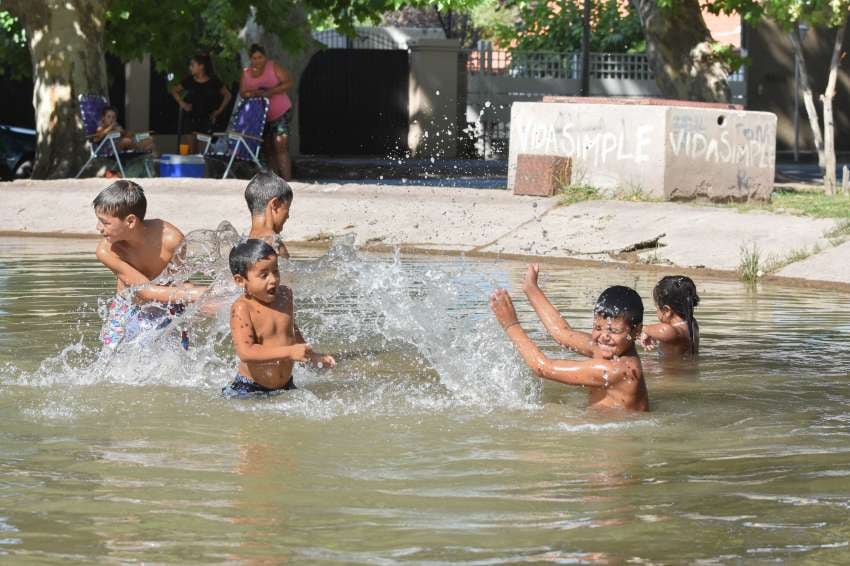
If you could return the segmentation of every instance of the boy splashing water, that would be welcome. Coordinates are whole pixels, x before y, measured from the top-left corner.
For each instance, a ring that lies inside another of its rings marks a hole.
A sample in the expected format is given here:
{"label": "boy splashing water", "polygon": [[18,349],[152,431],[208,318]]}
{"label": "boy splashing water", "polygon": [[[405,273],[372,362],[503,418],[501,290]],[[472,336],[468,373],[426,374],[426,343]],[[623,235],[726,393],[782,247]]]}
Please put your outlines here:
{"label": "boy splashing water", "polygon": [[268,243],[257,239],[250,239],[235,246],[229,254],[229,264],[235,283],[243,289],[244,295],[235,301],[231,309],[231,330],[234,347],[240,360],[239,369],[233,382],[222,390],[226,396],[243,396],[256,393],[270,393],[275,391],[293,389],[292,373],[294,362],[308,362],[319,367],[335,367],[336,363],[332,356],[315,352],[306,342],[294,322],[292,290],[280,283],[277,253]]}
{"label": "boy splashing water", "polygon": [[594,308],[594,324],[590,334],[574,330],[563,318],[538,286],[539,265],[531,264],[522,285],[530,303],[552,337],[562,345],[591,358],[587,361],[557,360],[548,358],[528,336],[520,324],[510,297],[506,290],[498,289],[491,295],[490,306],[497,319],[527,364],[535,374],[543,378],[571,385],[586,386],[589,390],[589,406],[640,411],[649,411],[649,400],[640,360],[634,342],[641,332],[643,313],[643,305],[640,296],[631,288],[620,286],[609,287],[601,294]]}
{"label": "boy splashing water", "polygon": [[[111,184],[94,199],[93,205],[97,219],[97,228],[103,238],[96,249],[96,258],[116,275],[118,296],[109,303],[109,319],[101,335],[103,344],[114,348],[124,341],[131,340],[147,330],[161,328],[169,324],[173,316],[182,310],[184,304],[196,301],[207,289],[187,283],[179,286],[151,284],[177,256],[184,239],[183,234],[170,223],[157,219],[145,219],[147,202],[142,187],[132,181],[120,180]],[[184,348],[189,347],[185,333],[182,338]],[[132,288],[134,293],[128,297],[126,291]]]}

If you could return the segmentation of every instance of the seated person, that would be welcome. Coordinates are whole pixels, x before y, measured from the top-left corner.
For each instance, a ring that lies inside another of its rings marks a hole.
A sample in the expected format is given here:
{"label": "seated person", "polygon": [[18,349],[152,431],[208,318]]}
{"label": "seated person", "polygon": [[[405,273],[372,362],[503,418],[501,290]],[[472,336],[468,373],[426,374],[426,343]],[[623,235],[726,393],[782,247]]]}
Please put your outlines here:
{"label": "seated person", "polygon": [[226,396],[244,396],[256,393],[265,393],[293,389],[292,373],[294,362],[308,362],[318,367],[336,367],[336,362],[332,356],[316,352],[307,344],[294,322],[292,290],[281,284],[277,253],[268,243],[257,239],[250,239],[236,245],[231,251],[229,257],[229,266],[235,282],[243,289],[243,295],[234,302],[231,308],[231,330],[234,347],[240,362],[238,371],[233,382],[222,390]]}
{"label": "seated person", "polygon": [[246,187],[245,197],[251,216],[251,227],[248,238],[264,240],[274,248],[280,257],[289,259],[289,253],[280,235],[284,224],[288,220],[293,199],[293,191],[287,182],[271,171],[262,171],[254,176]]}
{"label": "seated person", "polygon": [[644,306],[640,297],[633,289],[621,286],[610,287],[601,294],[594,308],[594,323],[591,333],[576,331],[567,323],[546,297],[537,282],[539,269],[538,264],[530,264],[522,287],[530,303],[552,337],[562,345],[590,358],[585,361],[549,359],[529,337],[519,323],[514,306],[506,290],[498,289],[491,295],[490,306],[500,324],[534,373],[543,378],[571,385],[588,387],[590,406],[638,411],[649,411],[649,400],[640,360],[635,347],[635,341],[641,330]]}
{"label": "seated person", "polygon": [[[109,303],[109,320],[101,336],[103,344],[114,348],[124,341],[132,339],[148,328],[160,328],[170,323],[172,317],[180,311],[185,303],[196,301],[207,289],[187,283],[180,286],[151,284],[182,251],[184,236],[175,226],[163,220],[145,218],[147,202],[142,187],[132,181],[118,180],[100,192],[93,202],[98,228],[102,238],[96,250],[96,258],[115,274],[117,282],[117,296]],[[185,334],[183,340],[184,348],[188,346]]]}
{"label": "seated person", "polygon": [[655,286],[653,293],[659,324],[644,326],[639,340],[648,351],[658,347],[661,355],[666,357],[695,355],[699,348],[699,325],[694,316],[694,308],[698,305],[700,300],[693,280],[685,276],[665,276]]}
{"label": "seated person", "polygon": [[143,138],[136,141],[117,121],[117,109],[113,106],[107,106],[102,110],[100,121],[98,127],[93,135],[93,139],[95,143],[99,143],[104,137],[107,134],[114,131],[120,132],[121,137],[115,140],[115,144],[119,151],[135,151],[156,153],[156,149],[153,138],[149,136]]}

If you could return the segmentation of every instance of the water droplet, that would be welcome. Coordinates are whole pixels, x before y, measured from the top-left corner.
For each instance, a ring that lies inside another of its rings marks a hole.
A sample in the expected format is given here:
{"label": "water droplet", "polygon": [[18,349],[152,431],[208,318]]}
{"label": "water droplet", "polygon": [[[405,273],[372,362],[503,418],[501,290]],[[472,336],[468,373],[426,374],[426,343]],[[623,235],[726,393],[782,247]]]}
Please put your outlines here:
{"label": "water droplet", "polygon": [[440,94],[440,90],[436,90],[435,93],[438,97]]}
{"label": "water droplet", "polygon": [[491,106],[491,102],[490,101],[486,101],[484,104],[485,108],[489,108]]}

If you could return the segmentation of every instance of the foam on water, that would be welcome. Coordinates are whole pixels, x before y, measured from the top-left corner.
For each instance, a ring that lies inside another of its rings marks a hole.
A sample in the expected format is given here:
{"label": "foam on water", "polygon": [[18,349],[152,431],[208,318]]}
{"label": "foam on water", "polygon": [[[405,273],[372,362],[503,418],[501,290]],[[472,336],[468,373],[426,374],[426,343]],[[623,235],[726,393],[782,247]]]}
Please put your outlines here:
{"label": "foam on water", "polygon": [[[485,306],[495,278],[505,277],[464,262],[438,263],[412,270],[396,254],[390,258],[360,257],[350,238],[336,241],[324,256],[312,261],[281,261],[283,282],[293,287],[296,303],[296,322],[315,349],[337,355],[339,367],[326,372],[296,366],[295,383],[308,389],[258,403],[235,404],[239,410],[276,410],[320,418],[360,412],[380,414],[431,411],[458,405],[478,407],[487,410],[498,407],[529,408],[537,405],[541,388],[538,380],[532,379]],[[153,330],[114,349],[88,346],[92,337],[82,337],[66,346],[60,353],[43,361],[35,372],[21,372],[10,366],[0,371],[0,377],[5,383],[38,387],[114,384],[129,386],[164,386],[206,389],[216,392],[232,378],[237,364],[230,341],[229,306],[239,294],[227,267],[227,253],[240,236],[225,222],[218,229],[192,232],[187,236],[185,256],[168,267],[155,282],[177,284],[199,277],[211,286],[206,295],[163,329]],[[186,352],[180,347],[179,336],[186,329],[192,346]],[[102,321],[107,319],[106,299],[98,307]]]}

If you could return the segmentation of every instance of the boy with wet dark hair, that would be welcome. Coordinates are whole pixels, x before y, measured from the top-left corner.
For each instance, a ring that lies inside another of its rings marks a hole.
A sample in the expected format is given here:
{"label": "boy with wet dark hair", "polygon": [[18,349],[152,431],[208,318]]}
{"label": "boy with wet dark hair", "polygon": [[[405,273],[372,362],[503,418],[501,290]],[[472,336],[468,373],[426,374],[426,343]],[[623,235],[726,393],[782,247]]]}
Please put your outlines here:
{"label": "boy with wet dark hair", "polygon": [[522,286],[533,308],[551,336],[562,345],[590,358],[586,361],[549,359],[528,336],[520,324],[510,297],[505,289],[497,289],[491,296],[490,305],[497,319],[529,367],[540,377],[567,384],[584,386],[589,388],[589,406],[639,411],[649,411],[649,400],[639,357],[635,348],[635,341],[641,332],[643,317],[643,303],[637,292],[630,288],[621,286],[609,287],[601,294],[594,308],[594,322],[591,334],[574,330],[564,319],[538,286],[539,265],[530,264]]}
{"label": "boy with wet dark hair", "polygon": [[295,362],[308,362],[319,367],[335,367],[336,363],[332,356],[316,352],[307,344],[294,322],[292,290],[281,284],[277,253],[269,244],[259,239],[249,239],[236,245],[230,252],[229,264],[235,283],[243,289],[243,295],[234,302],[231,309],[231,330],[234,347],[240,361],[239,368],[233,382],[222,390],[224,394],[230,396],[242,396],[254,394],[266,394],[277,391],[295,389],[292,379],[292,370]]}
{"label": "boy with wet dark hair", "polygon": [[[96,258],[115,274],[117,282],[117,296],[109,305],[109,319],[101,337],[104,344],[114,347],[123,341],[131,339],[147,328],[160,328],[168,323],[176,310],[175,306],[196,301],[207,288],[186,283],[179,287],[166,284],[151,284],[180,252],[184,237],[180,230],[164,220],[145,218],[147,204],[143,188],[132,181],[118,180],[107,187],[93,200],[93,207],[98,221],[97,228],[103,238],[96,249]],[[130,296],[124,292],[133,289]]]}
{"label": "boy with wet dark hair", "polygon": [[250,230],[248,238],[261,239],[273,246],[280,257],[289,259],[289,253],[280,235],[284,224],[288,220],[293,199],[293,191],[286,181],[271,171],[261,171],[252,178],[245,190],[245,199],[252,217]]}

